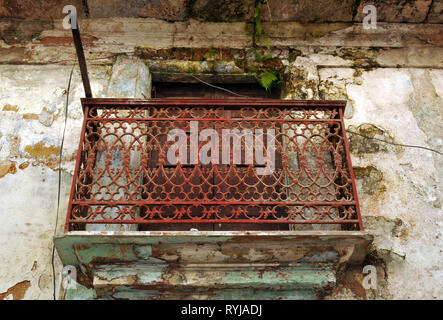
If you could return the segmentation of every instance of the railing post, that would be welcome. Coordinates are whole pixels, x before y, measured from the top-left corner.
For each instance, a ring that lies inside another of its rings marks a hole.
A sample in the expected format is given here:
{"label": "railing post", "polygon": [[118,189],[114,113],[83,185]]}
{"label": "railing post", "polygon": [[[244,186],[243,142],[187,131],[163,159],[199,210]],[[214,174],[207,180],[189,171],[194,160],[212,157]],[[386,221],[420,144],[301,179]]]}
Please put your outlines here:
{"label": "railing post", "polygon": [[71,28],[77,55],[81,73],[82,80],[86,98],[92,98],[92,93],[89,80],[86,62],[81,39],[78,23],[74,24],[71,24]]}

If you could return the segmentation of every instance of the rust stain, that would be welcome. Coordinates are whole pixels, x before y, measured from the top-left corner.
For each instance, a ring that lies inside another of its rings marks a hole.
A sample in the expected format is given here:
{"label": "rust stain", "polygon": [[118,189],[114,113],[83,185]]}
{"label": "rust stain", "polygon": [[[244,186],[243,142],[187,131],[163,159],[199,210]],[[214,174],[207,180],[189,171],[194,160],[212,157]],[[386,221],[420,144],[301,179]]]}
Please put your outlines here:
{"label": "rust stain", "polygon": [[361,299],[367,300],[366,290],[364,289],[362,284],[363,280],[363,276],[358,270],[352,269],[354,270],[350,270],[344,274],[337,285],[336,291],[339,291],[345,288],[349,289],[356,296]]}
{"label": "rust stain", "polygon": [[154,246],[152,247],[152,251],[151,253],[152,257],[164,260],[170,262],[177,262],[180,258],[178,251],[172,248],[162,248],[164,247],[160,245],[158,246]]}
{"label": "rust stain", "polygon": [[53,170],[58,170],[59,159],[58,157],[60,153],[60,147],[52,146],[53,145],[46,146],[46,142],[42,141],[33,145],[29,145],[25,147],[25,151],[29,154],[26,158],[32,158],[36,160],[33,165],[43,164],[47,166]]}
{"label": "rust stain", "polygon": [[[72,44],[73,42],[73,38],[71,37],[64,37],[48,36],[40,39],[40,42],[44,45],[49,45]],[[91,36],[82,36],[82,40],[83,44],[92,44],[94,41],[99,40],[95,37]]]}
{"label": "rust stain", "polygon": [[7,104],[3,107],[2,111],[9,111],[18,112],[18,107],[15,105],[13,106],[9,104]]}
{"label": "rust stain", "polygon": [[77,250],[87,250],[91,248],[89,245],[77,244],[76,247]]}
{"label": "rust stain", "polygon": [[22,115],[23,119],[29,119],[38,120],[38,115],[36,114],[31,113],[27,113]]}
{"label": "rust stain", "polygon": [[0,161],[0,178],[2,178],[8,174],[14,174],[17,172],[16,163],[16,162],[11,161],[8,160],[4,161]]}
{"label": "rust stain", "polygon": [[443,44],[443,32],[441,32],[435,37],[436,38],[432,40],[432,44],[438,46],[442,46]]}
{"label": "rust stain", "polygon": [[29,162],[23,162],[23,163],[19,165],[19,169],[23,170],[24,169],[28,167],[29,166]]}
{"label": "rust stain", "polygon": [[23,281],[18,283],[13,286],[3,293],[0,293],[0,300],[4,300],[5,298],[11,294],[12,294],[13,298],[13,300],[22,300],[24,297],[26,292],[31,285],[31,281],[25,280]]}
{"label": "rust stain", "polygon": [[29,153],[33,158],[42,159],[47,159],[51,157],[52,156],[58,156],[60,153],[60,149],[59,147],[51,146],[46,146],[46,143],[43,141],[41,141],[32,146],[33,145],[29,145],[25,147],[25,151]]}
{"label": "rust stain", "polygon": [[54,113],[54,111],[49,110],[45,107],[43,107],[41,112],[40,114],[34,113],[24,113],[22,116],[23,119],[30,120],[40,120],[40,116],[45,115],[52,115],[53,117],[53,121],[56,121],[59,117],[62,111],[62,109],[58,109],[56,113]]}
{"label": "rust stain", "polygon": [[[56,121],[60,115],[62,111],[62,109],[58,109],[57,113],[55,114],[54,115],[54,121]],[[43,110],[49,112],[47,113],[51,113],[51,111],[47,110],[44,106]]]}

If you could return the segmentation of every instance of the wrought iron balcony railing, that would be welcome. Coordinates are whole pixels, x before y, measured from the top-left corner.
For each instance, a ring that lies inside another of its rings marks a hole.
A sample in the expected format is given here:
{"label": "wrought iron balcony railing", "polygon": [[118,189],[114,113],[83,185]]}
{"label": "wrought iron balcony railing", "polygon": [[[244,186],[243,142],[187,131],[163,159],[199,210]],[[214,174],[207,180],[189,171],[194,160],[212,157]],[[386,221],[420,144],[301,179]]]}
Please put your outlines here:
{"label": "wrought iron balcony railing", "polygon": [[240,99],[226,100],[185,99],[181,100],[163,99],[142,100],[126,99],[82,99],[84,118],[65,230],[83,230],[87,224],[147,224],[212,223],[231,224],[235,223],[262,224],[334,224],[345,230],[363,230],[343,118],[344,101],[301,101]]}

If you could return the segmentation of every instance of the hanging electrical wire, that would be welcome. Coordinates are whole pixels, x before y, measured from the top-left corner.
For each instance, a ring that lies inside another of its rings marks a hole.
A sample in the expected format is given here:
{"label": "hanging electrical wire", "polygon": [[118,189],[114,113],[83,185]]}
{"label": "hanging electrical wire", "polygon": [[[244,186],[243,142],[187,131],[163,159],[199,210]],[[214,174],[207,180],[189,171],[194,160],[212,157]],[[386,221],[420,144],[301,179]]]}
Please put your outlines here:
{"label": "hanging electrical wire", "polygon": [[[72,67],[69,77],[68,85],[66,93],[66,100],[64,114],[64,123],[60,148],[59,162],[58,175],[58,184],[57,203],[56,218],[54,232],[54,236],[56,235],[58,224],[59,211],[60,207],[61,193],[61,182],[62,178],[61,175],[61,171],[63,152],[64,143],[67,124],[68,114],[69,97],[74,68],[75,68],[75,63]],[[53,242],[52,251],[52,255],[51,259],[53,278],[53,299],[56,300],[56,290],[55,267],[55,246]]]}

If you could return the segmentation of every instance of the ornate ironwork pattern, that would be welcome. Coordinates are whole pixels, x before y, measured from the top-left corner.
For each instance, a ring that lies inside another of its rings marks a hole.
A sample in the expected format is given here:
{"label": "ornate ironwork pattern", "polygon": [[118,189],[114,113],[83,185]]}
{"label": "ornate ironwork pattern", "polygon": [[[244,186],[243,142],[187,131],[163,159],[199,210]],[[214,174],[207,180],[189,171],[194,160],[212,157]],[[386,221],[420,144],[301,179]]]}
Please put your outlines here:
{"label": "ornate ironwork pattern", "polygon": [[[159,99],[144,100],[122,99],[83,99],[84,121],[65,228],[93,223],[145,224],[150,223],[271,223],[354,224],[362,227],[355,185],[343,121],[344,102],[338,101],[234,100]],[[178,140],[167,136],[178,130],[184,135],[185,150],[171,149]],[[176,164],[169,161],[168,152],[179,160]],[[202,155],[207,155],[211,163],[202,161]]]}

